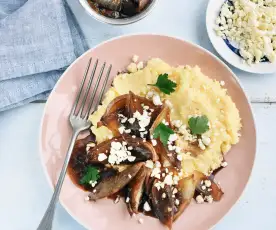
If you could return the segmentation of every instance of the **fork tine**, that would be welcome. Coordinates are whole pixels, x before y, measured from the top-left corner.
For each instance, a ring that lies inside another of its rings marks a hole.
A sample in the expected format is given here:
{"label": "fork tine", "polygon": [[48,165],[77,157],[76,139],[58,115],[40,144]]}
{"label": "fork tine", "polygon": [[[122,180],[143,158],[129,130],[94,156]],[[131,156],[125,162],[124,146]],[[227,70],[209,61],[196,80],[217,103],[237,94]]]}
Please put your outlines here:
{"label": "fork tine", "polygon": [[100,93],[97,101],[96,106],[98,106],[102,100],[107,84],[107,83],[109,79],[110,74],[112,67],[112,65],[110,65],[104,80],[103,86]]}
{"label": "fork tine", "polygon": [[88,118],[90,114],[90,111],[92,107],[96,94],[100,81],[101,78],[105,68],[106,63],[104,61],[104,63],[101,69],[98,77],[94,88],[92,93],[91,100],[90,100],[88,108],[86,113],[84,117],[85,119],[89,119]]}
{"label": "fork tine", "polygon": [[81,83],[81,87],[80,88],[76,99],[71,111],[70,115],[74,115],[76,111],[77,105],[79,102],[80,98],[84,85],[84,84],[86,80],[86,78],[88,74],[89,69],[91,64],[92,58],[90,58],[88,62],[88,64],[85,71],[84,76]]}
{"label": "fork tine", "polygon": [[81,117],[82,114],[85,106],[88,95],[89,92],[94,78],[95,73],[98,63],[98,59],[97,59],[94,65],[89,81],[88,86],[87,85],[83,100],[82,101],[80,109],[77,116]]}

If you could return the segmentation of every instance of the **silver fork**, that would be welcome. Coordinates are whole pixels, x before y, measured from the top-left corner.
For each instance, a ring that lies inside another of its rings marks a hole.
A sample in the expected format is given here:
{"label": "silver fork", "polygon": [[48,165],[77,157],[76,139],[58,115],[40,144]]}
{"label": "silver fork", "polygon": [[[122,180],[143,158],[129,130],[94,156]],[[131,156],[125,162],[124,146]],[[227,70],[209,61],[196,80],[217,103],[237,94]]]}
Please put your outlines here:
{"label": "silver fork", "polygon": [[[86,108],[87,100],[92,83],[94,78],[98,63],[97,59],[95,63],[86,89],[84,87],[86,80],[90,67],[92,58],[90,58],[83,77],[79,91],[72,109],[69,118],[69,120],[73,130],[73,135],[72,135],[70,143],[59,178],[54,190],[51,200],[45,213],[37,229],[38,230],[51,230],[56,206],[62,186],[66,173],[69,162],[75,142],[79,133],[91,127],[92,123],[88,119],[91,112],[89,111],[95,111],[98,105],[101,101],[107,85],[112,66],[110,65],[106,74],[105,79],[103,79],[103,86],[100,91],[98,99],[95,104],[95,97],[97,93],[100,81],[104,71],[106,64],[105,62],[102,66],[99,75],[97,79],[91,95],[91,100],[89,101],[87,109]],[[82,102],[80,102],[81,96],[84,91]],[[87,111],[84,113],[85,109]],[[78,106],[80,103],[80,107]]]}

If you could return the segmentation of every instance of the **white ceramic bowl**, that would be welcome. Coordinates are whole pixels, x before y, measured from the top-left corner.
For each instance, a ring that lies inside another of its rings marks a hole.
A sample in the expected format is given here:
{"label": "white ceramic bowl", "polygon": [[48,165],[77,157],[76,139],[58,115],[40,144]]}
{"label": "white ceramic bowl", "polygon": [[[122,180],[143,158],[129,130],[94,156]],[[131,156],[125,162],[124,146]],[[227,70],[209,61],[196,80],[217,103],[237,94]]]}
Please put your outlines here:
{"label": "white ceramic bowl", "polygon": [[226,0],[210,0],[207,8],[206,17],[206,23],[208,35],[214,47],[221,57],[227,61],[227,62],[235,67],[245,71],[253,73],[266,74],[272,73],[276,72],[276,62],[273,63],[267,62],[256,64],[252,64],[251,66],[246,63],[242,63],[242,58],[240,57],[236,54],[229,48],[221,37],[217,36],[215,30],[214,32],[215,21],[220,12],[221,7],[225,1]]}
{"label": "white ceramic bowl", "polygon": [[157,2],[157,0],[152,0],[146,8],[141,12],[131,17],[123,18],[117,18],[119,19],[111,18],[107,17],[98,13],[94,10],[92,8],[87,1],[88,0],[79,0],[80,3],[87,13],[95,19],[101,22],[114,25],[124,25],[133,23],[138,21],[142,19],[148,15],[156,4]]}

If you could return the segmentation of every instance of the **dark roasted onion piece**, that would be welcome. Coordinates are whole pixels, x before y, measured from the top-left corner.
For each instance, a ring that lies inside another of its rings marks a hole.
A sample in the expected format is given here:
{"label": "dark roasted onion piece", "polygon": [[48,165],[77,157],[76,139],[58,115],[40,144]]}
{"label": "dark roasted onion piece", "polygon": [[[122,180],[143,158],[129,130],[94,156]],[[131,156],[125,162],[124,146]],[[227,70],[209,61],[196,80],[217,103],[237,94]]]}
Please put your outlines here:
{"label": "dark roasted onion piece", "polygon": [[187,177],[182,179],[178,182],[177,190],[178,188],[177,198],[180,202],[179,206],[176,206],[176,210],[177,210],[175,214],[174,219],[175,220],[180,216],[189,205],[194,196],[195,191],[196,187],[196,183],[193,176],[189,176],[191,177]]}
{"label": "dark roasted onion piece", "polygon": [[113,195],[113,194],[118,192],[129,183],[132,179],[137,174],[140,169],[144,164],[145,163],[137,163],[121,172],[113,176],[107,178],[98,183],[92,193],[89,194],[89,198],[94,201],[100,199]]}
{"label": "dark roasted onion piece", "polygon": [[[158,190],[156,186],[153,185],[159,180],[155,180],[154,184],[153,184],[150,196],[153,207],[153,209],[154,213],[159,220],[170,229],[172,228],[173,219],[174,213],[174,200],[172,196],[172,190],[171,186],[165,185],[165,187]],[[165,193],[166,197],[167,198],[162,198],[163,193],[164,195]]]}
{"label": "dark roasted onion piece", "polygon": [[147,142],[143,142],[143,140],[139,138],[133,138],[130,136],[120,136],[122,137],[113,138],[109,140],[107,140],[101,143],[95,148],[90,149],[88,153],[87,160],[90,163],[95,163],[108,164],[108,158],[102,161],[99,161],[98,156],[99,158],[99,154],[104,153],[107,157],[110,155],[111,143],[114,142],[121,142],[119,143],[125,142],[127,143],[127,147],[132,147],[132,149],[127,151],[131,151],[131,156],[135,156],[135,160],[131,162],[127,161],[121,162],[126,164],[145,161],[150,159],[155,161],[159,158],[155,150],[151,144]]}
{"label": "dark roasted onion piece", "polygon": [[130,206],[128,208],[131,215],[134,213],[137,214],[138,212],[138,210],[142,197],[145,187],[145,179],[149,170],[149,169],[144,166],[142,166],[140,170],[131,182],[129,183],[128,188],[129,192],[128,190],[130,200],[128,204],[126,205]]}
{"label": "dark roasted onion piece", "polygon": [[[215,182],[213,178],[205,176],[203,173],[196,171],[194,172],[194,176],[196,183],[196,187],[197,191],[205,196],[211,195],[212,196],[214,201],[220,201],[224,193],[223,192],[219,185]],[[202,190],[201,187],[201,181],[205,181],[206,180],[210,180],[211,182],[211,191],[208,191],[208,189]]]}

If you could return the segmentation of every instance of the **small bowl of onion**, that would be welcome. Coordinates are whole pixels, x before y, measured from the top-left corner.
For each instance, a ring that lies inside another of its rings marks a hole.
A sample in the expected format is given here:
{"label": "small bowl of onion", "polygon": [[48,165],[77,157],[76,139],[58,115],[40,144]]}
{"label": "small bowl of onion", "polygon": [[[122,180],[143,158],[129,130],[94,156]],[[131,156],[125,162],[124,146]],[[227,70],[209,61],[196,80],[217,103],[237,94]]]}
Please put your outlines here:
{"label": "small bowl of onion", "polygon": [[133,23],[138,21],[142,19],[148,15],[156,4],[157,0],[78,0],[88,14],[97,20],[104,23],[115,25],[124,25]]}

